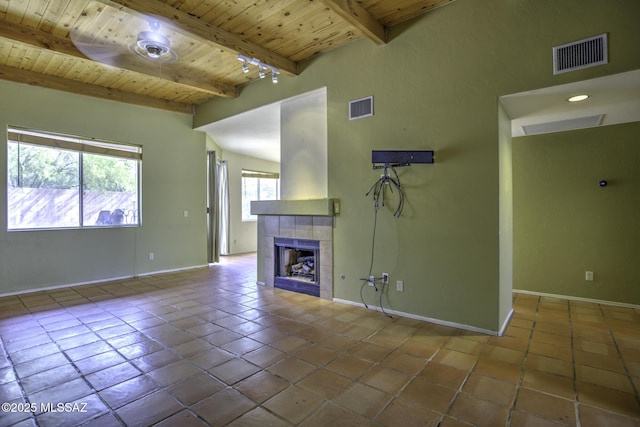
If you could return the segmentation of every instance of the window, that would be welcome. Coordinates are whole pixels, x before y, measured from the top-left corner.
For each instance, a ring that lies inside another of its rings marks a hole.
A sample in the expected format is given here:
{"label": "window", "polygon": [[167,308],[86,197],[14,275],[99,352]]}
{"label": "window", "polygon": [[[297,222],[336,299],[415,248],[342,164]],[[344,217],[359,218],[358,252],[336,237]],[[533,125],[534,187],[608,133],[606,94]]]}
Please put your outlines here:
{"label": "window", "polygon": [[142,153],[141,147],[110,142],[83,139],[37,131],[9,128],[8,133],[7,155],[8,177],[7,185],[8,211],[8,230],[67,228],[140,225],[140,173]]}
{"label": "window", "polygon": [[260,172],[256,171],[242,170],[242,221],[254,221],[258,218],[250,213],[250,205],[251,201],[264,200],[277,200],[279,197],[279,174],[275,173]]}

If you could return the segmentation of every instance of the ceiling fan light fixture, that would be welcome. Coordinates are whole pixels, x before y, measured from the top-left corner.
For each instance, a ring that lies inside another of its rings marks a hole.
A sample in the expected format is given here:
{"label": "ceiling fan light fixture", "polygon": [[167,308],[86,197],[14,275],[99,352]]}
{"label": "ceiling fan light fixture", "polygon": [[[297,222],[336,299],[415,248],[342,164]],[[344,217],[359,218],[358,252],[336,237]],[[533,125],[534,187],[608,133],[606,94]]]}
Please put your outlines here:
{"label": "ceiling fan light fixture", "polygon": [[143,31],[138,34],[136,43],[130,46],[130,50],[142,58],[159,62],[168,62],[176,60],[178,56],[171,48],[169,39],[160,33],[155,31]]}
{"label": "ceiling fan light fixture", "polygon": [[137,39],[137,45],[142,49],[148,52],[150,56],[155,57],[159,57],[164,54],[170,51],[170,41],[166,37],[161,34],[157,32],[149,31],[144,31],[139,33]]}

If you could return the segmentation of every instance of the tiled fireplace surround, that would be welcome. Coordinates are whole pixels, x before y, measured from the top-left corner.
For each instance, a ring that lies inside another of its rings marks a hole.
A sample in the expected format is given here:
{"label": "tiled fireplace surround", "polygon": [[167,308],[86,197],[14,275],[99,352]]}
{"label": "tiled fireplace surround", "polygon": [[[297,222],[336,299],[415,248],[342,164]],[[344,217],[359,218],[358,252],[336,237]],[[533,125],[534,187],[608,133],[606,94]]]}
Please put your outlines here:
{"label": "tiled fireplace surround", "polygon": [[[270,215],[264,215],[263,241],[264,273],[264,285],[274,287],[275,259],[274,237],[280,237],[318,240],[320,244],[320,297],[326,299],[332,299],[333,293],[333,217],[329,216]],[[258,227],[259,232],[262,227]]]}
{"label": "tiled fireplace surround", "polygon": [[274,287],[275,263],[275,251],[274,238],[279,237],[318,240],[320,245],[320,298],[332,300],[333,296],[333,224],[334,218],[331,214],[321,215],[291,215],[270,213],[272,214],[258,214],[258,241],[259,245],[258,256],[264,260],[264,269],[262,281],[257,279],[266,286]]}

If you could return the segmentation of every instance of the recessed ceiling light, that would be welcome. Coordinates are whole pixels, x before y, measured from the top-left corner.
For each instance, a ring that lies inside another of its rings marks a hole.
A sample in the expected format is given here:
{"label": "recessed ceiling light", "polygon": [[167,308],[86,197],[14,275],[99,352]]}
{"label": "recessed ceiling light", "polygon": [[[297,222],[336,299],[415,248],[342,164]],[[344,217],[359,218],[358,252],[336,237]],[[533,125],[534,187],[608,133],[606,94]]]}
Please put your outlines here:
{"label": "recessed ceiling light", "polygon": [[568,99],[569,102],[578,102],[583,101],[589,98],[589,96],[585,94],[580,94],[582,95],[576,95],[569,98]]}

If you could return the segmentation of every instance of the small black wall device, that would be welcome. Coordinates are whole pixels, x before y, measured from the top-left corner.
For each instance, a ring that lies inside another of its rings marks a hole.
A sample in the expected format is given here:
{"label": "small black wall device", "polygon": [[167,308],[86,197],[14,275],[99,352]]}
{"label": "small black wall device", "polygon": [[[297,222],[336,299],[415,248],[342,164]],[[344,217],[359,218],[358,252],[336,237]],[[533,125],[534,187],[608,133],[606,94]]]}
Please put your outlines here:
{"label": "small black wall device", "polygon": [[434,163],[434,151],[430,150],[410,151],[377,150],[372,150],[372,163],[377,164],[414,164],[425,163],[429,164]]}

